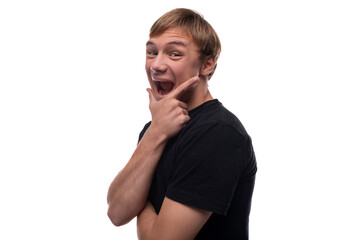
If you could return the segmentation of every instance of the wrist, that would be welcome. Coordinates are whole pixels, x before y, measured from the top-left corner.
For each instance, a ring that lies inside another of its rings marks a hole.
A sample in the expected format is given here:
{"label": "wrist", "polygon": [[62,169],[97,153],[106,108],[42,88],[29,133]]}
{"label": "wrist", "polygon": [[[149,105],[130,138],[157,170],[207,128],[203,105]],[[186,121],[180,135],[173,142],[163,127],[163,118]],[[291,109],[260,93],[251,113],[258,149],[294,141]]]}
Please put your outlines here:
{"label": "wrist", "polygon": [[151,124],[147,130],[145,134],[146,136],[152,144],[154,144],[155,147],[164,145],[167,141],[168,140],[168,136],[161,131],[160,130],[156,125]]}

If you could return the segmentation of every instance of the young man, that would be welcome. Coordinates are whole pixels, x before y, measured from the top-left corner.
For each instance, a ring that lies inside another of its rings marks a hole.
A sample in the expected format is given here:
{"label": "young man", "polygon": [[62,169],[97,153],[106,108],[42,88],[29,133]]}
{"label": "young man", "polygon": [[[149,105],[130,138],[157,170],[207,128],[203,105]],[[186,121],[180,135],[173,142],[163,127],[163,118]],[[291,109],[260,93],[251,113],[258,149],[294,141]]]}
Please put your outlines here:
{"label": "young man", "polygon": [[150,37],[146,45],[146,71],[151,88],[148,89],[152,121],[146,124],[140,135],[138,146],[126,166],[120,171],[109,188],[108,199],[109,208],[108,214],[112,222],[118,226],[125,224],[137,215],[138,235],[139,239],[248,239],[248,222],[252,195],[257,167],[251,139],[238,119],[211,96],[207,83],[214,73],[221,48],[217,34],[201,15],[188,9],[175,9],[165,14],[155,22],[150,31]]}

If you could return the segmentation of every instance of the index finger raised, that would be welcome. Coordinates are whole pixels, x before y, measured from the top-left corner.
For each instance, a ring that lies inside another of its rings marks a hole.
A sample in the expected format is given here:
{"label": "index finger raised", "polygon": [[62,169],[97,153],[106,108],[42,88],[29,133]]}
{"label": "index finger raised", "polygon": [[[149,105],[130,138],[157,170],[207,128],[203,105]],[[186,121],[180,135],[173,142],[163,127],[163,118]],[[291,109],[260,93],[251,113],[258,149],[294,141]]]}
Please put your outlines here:
{"label": "index finger raised", "polygon": [[168,95],[168,97],[172,97],[178,99],[179,99],[184,92],[192,86],[199,81],[199,77],[195,76],[187,80],[181,84]]}

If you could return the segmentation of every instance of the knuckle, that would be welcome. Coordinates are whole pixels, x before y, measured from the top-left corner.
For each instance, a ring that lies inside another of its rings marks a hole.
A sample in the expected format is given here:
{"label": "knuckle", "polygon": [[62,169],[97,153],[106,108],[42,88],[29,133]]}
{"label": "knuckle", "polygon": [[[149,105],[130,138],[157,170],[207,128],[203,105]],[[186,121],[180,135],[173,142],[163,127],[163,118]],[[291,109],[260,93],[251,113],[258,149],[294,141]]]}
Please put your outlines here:
{"label": "knuckle", "polygon": [[176,99],[171,99],[169,103],[170,106],[174,108],[178,108],[179,104],[178,106],[178,100]]}
{"label": "knuckle", "polygon": [[185,108],[186,108],[186,103],[179,101],[178,102],[180,103],[178,103],[180,107]]}
{"label": "knuckle", "polygon": [[183,118],[184,122],[188,122],[190,119],[191,118],[187,115],[183,115]]}
{"label": "knuckle", "polygon": [[181,108],[177,108],[177,110],[176,110],[178,115],[183,115],[184,113],[183,109]]}

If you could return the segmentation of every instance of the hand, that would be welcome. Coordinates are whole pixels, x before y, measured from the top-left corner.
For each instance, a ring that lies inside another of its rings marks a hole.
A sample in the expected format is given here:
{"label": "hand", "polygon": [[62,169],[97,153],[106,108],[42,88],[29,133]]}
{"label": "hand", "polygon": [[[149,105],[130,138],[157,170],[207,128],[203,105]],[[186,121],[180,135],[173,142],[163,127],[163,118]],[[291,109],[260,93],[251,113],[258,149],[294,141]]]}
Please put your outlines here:
{"label": "hand", "polygon": [[163,98],[159,100],[156,100],[155,95],[152,89],[147,89],[149,96],[149,107],[151,112],[152,118],[152,122],[151,126],[156,132],[159,136],[163,136],[168,139],[176,135],[186,124],[190,120],[187,109],[187,104],[179,100],[183,93],[200,80],[198,77],[192,77],[180,85],[175,89]]}

